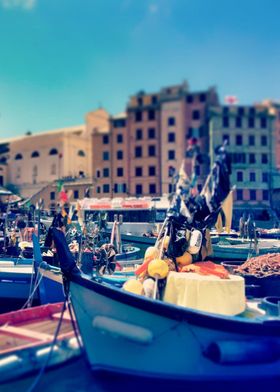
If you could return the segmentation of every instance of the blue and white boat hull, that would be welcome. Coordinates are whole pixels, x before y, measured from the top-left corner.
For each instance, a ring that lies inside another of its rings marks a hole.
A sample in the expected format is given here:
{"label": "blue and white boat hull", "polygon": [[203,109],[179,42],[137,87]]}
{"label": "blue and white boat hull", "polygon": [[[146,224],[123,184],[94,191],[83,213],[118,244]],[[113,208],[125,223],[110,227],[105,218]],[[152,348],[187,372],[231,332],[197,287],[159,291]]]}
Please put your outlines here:
{"label": "blue and white boat hull", "polygon": [[250,380],[280,377],[280,320],[247,320],[240,317],[219,316],[148,299],[125,292],[119,289],[103,285],[86,279],[81,276],[73,276],[70,285],[71,299],[89,362],[93,370],[105,370],[118,373],[138,375],[147,377],[194,381]]}

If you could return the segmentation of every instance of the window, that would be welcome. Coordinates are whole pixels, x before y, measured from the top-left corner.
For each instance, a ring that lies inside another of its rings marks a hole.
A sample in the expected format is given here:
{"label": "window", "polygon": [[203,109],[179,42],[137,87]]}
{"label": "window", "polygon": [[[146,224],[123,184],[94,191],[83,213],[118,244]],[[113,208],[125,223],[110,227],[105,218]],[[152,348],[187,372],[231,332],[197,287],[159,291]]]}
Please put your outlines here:
{"label": "window", "polygon": [[148,138],[151,139],[155,139],[156,134],[155,129],[156,128],[149,128],[148,131]]}
{"label": "window", "polygon": [[56,164],[55,163],[51,165],[50,175],[51,174],[52,175],[56,175]]}
{"label": "window", "polygon": [[120,143],[118,144],[123,143],[123,135],[121,134],[117,134],[117,143]]}
{"label": "window", "polygon": [[174,175],[176,171],[175,167],[174,167],[170,165],[168,168],[168,175],[169,177],[173,177],[173,175]]}
{"label": "window", "polygon": [[205,102],[206,100],[206,95],[207,94],[203,93],[199,95],[199,98],[200,102]]}
{"label": "window", "polygon": [[192,118],[193,120],[197,120],[200,119],[200,111],[198,110],[193,110],[192,114]]}
{"label": "window", "polygon": [[250,200],[254,200],[252,201],[256,200],[256,190],[249,190]]}
{"label": "window", "polygon": [[244,114],[244,107],[239,107],[238,110],[238,114],[239,116],[243,116]]}
{"label": "window", "polygon": [[266,128],[267,126],[267,119],[264,117],[263,116],[260,120],[261,128]]}
{"label": "window", "polygon": [[98,194],[101,193],[101,187],[99,186],[98,185],[96,190]]}
{"label": "window", "polygon": [[155,176],[156,174],[156,167],[154,166],[149,166],[149,171],[148,169],[149,176]]}
{"label": "window", "polygon": [[243,200],[243,190],[241,189],[237,189],[236,194],[237,201],[238,200]]}
{"label": "window", "polygon": [[252,164],[256,163],[255,154],[251,153],[249,155],[249,163]]}
{"label": "window", "polygon": [[115,119],[117,120],[113,120],[113,126],[116,128],[122,128],[126,126],[126,119]]}
{"label": "window", "polygon": [[142,185],[140,184],[136,184],[135,191],[136,195],[142,195]]}
{"label": "window", "polygon": [[236,135],[236,145],[241,146],[243,143],[243,139],[242,135]]}
{"label": "window", "polygon": [[206,136],[205,128],[202,124],[202,126],[200,126],[198,131],[199,137],[200,137]]}
{"label": "window", "polygon": [[229,117],[223,117],[223,126],[224,128],[228,128],[229,126]]}
{"label": "window", "polygon": [[267,146],[267,136],[263,135],[261,137],[261,145],[263,146]]}
{"label": "window", "polygon": [[155,117],[155,111],[153,110],[149,110],[148,113],[148,120],[153,121],[151,120],[155,120],[156,115]]}
{"label": "window", "polygon": [[149,193],[151,194],[155,194],[156,192],[156,184],[149,184]]}
{"label": "window", "polygon": [[249,115],[251,116],[255,116],[255,108],[251,107],[250,109],[249,107]]}
{"label": "window", "polygon": [[169,132],[168,135],[168,142],[175,142],[175,138],[176,136],[174,132]]}
{"label": "window", "polygon": [[175,150],[169,150],[168,153],[168,160],[174,160],[175,158]]}
{"label": "window", "polygon": [[104,168],[103,171],[103,177],[109,177],[109,168]]}
{"label": "window", "polygon": [[103,160],[105,161],[109,160],[110,155],[109,152],[110,151],[104,151],[103,154]]}
{"label": "window", "polygon": [[79,197],[79,190],[74,190],[74,199],[78,199]]}
{"label": "window", "polygon": [[175,126],[176,125],[176,121],[175,117],[169,117],[168,120],[168,126]]}
{"label": "window", "polygon": [[123,151],[122,150],[118,150],[117,153],[117,160],[122,160],[123,158]]}
{"label": "window", "polygon": [[34,151],[33,153],[32,151],[31,158],[36,158],[40,156],[39,152],[38,151]]}
{"label": "window", "polygon": [[117,176],[119,177],[123,177],[123,168],[119,167],[121,168],[117,168]]}
{"label": "window", "polygon": [[156,147],[155,145],[151,145],[149,146],[148,147],[148,155],[149,157],[156,156]]}
{"label": "window", "polygon": [[138,177],[142,177],[142,167],[135,167],[135,176]]}
{"label": "window", "polygon": [[143,134],[142,129],[137,129],[136,132],[136,140],[142,140],[143,136]]}
{"label": "window", "polygon": [[229,111],[229,107],[228,106],[224,106],[223,109],[223,115],[226,116],[228,115]]}
{"label": "window", "polygon": [[141,122],[142,120],[142,112],[140,111],[136,111],[135,114],[135,121],[137,122]]}
{"label": "window", "polygon": [[255,119],[251,117],[248,119],[248,127],[250,128],[254,128],[255,126]]}
{"label": "window", "polygon": [[126,184],[114,184],[114,193],[125,193],[126,191]]}
{"label": "window", "polygon": [[77,154],[79,157],[85,157],[86,155],[84,151],[83,150],[79,150]]}
{"label": "window", "polygon": [[103,184],[103,193],[109,193],[110,191],[110,185],[108,184]]}
{"label": "window", "polygon": [[243,172],[241,171],[237,171],[237,181],[239,182],[243,182]]}
{"label": "window", "polygon": [[108,135],[104,135],[103,138],[103,144],[109,144],[109,136]]}
{"label": "window", "polygon": [[58,150],[56,148],[52,148],[49,152],[49,155],[57,155],[58,154]]}
{"label": "window", "polygon": [[23,158],[22,154],[18,153],[17,155],[16,153],[15,160],[22,160]]}
{"label": "window", "polygon": [[55,200],[56,195],[54,191],[50,192],[50,200]]}
{"label": "window", "polygon": [[152,104],[156,104],[158,101],[157,96],[152,96]]}
{"label": "window", "polygon": [[262,182],[263,182],[267,183],[268,181],[268,173],[267,172],[263,172],[262,175]]}
{"label": "window", "polygon": [[154,166],[149,166],[149,176],[155,176],[156,174],[156,167]]}
{"label": "window", "polygon": [[246,163],[246,154],[244,153],[230,153],[230,155],[232,163]]}
{"label": "window", "polygon": [[227,145],[231,144],[230,143],[230,136],[228,134],[224,134],[223,137],[223,142],[227,142]]}
{"label": "window", "polygon": [[268,201],[269,199],[269,194],[268,190],[264,190],[262,191],[263,195],[263,200]]}
{"label": "window", "polygon": [[136,148],[135,146],[135,157],[137,158],[142,157],[142,148],[141,146],[137,146]]}
{"label": "window", "polygon": [[173,192],[174,190],[174,186],[172,184],[168,184],[168,192],[169,194]]}
{"label": "window", "polygon": [[141,106],[143,105],[143,98],[142,97],[138,97],[137,100],[138,105]]}
{"label": "window", "polygon": [[193,128],[191,127],[189,127],[186,135],[186,138],[191,138],[193,135]]}
{"label": "window", "polygon": [[250,177],[250,182],[255,182],[256,180],[256,173],[254,172],[250,172],[249,179]]}
{"label": "window", "polygon": [[255,144],[255,136],[253,135],[249,135],[249,144],[250,146],[254,146]]}
{"label": "window", "polygon": [[242,118],[240,117],[236,117],[235,122],[236,128],[241,128],[242,126]]}
{"label": "window", "polygon": [[266,154],[262,154],[261,156],[261,160],[262,164],[267,164],[268,162],[268,155]]}
{"label": "window", "polygon": [[192,95],[188,95],[186,99],[187,102],[189,103],[193,103],[194,100]]}

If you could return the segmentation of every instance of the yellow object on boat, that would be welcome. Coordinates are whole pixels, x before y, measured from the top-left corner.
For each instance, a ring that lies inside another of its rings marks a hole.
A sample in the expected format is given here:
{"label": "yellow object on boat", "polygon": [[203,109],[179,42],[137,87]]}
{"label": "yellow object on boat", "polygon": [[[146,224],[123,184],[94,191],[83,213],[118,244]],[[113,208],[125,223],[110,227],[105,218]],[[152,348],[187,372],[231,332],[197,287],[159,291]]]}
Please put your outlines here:
{"label": "yellow object on boat", "polygon": [[176,258],[176,262],[181,266],[183,266],[188,265],[192,263],[192,255],[190,253],[186,251],[182,256]]}
{"label": "yellow object on boat", "polygon": [[153,277],[157,277],[159,279],[164,279],[168,275],[169,269],[167,264],[164,260],[160,259],[155,259],[151,261],[148,266],[148,274]]}
{"label": "yellow object on boat", "polygon": [[139,295],[143,294],[143,286],[141,282],[139,280],[135,279],[128,279],[123,286],[123,289],[126,291]]}

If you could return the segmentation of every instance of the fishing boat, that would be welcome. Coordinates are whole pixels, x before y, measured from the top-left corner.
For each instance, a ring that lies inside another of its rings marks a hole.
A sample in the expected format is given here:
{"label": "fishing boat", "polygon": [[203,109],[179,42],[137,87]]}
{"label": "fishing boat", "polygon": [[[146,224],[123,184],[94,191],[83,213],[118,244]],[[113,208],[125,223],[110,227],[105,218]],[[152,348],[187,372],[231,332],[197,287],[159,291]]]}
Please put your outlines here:
{"label": "fishing boat", "polygon": [[[229,175],[229,167],[226,152],[221,148],[211,174],[212,182],[210,204],[204,192],[195,201],[189,191],[187,203],[183,203],[181,183],[158,239],[161,243],[160,250],[155,259],[146,260],[136,273],[148,270],[149,279],[154,278],[152,296],[143,295],[144,283],[136,280],[124,289],[103,284],[94,279],[88,279],[79,271],[65,243],[65,239],[59,230],[54,230],[54,239],[59,256],[61,268],[65,278],[68,282],[71,299],[81,335],[84,342],[88,360],[93,371],[106,371],[112,373],[137,376],[154,379],[181,380],[188,385],[194,381],[198,387],[201,382],[209,386],[213,382],[230,384],[235,382],[240,386],[249,381],[252,387],[265,380],[273,380],[280,386],[280,317],[272,317],[259,307],[257,300],[245,301],[245,282],[242,277],[230,275],[223,279],[216,276],[201,276],[196,272],[202,268],[208,269],[208,264],[193,262],[198,258],[203,260],[207,255],[207,228],[212,227],[230,194]],[[158,280],[167,278],[166,285],[162,296],[158,289]],[[177,270],[170,270],[170,261],[174,264]],[[219,271],[221,266],[214,265]]]}
{"label": "fishing boat", "polygon": [[[0,315],[0,383],[4,383],[26,375],[39,370],[46,364],[48,358],[47,368],[64,363],[80,355],[80,349],[74,332],[75,322],[71,320],[70,314],[66,310],[62,315],[63,303],[56,303],[7,313]],[[54,338],[56,331],[58,332],[56,340]],[[57,331],[58,323],[60,327]]]}
{"label": "fishing boat", "polygon": [[84,342],[88,360],[93,370],[115,372],[119,374],[130,374],[158,379],[180,379],[188,382],[235,381],[258,381],[258,379],[279,379],[280,365],[280,318],[267,316],[258,310],[253,318],[245,318],[243,313],[232,316],[228,316],[197,310],[147,298],[127,292],[112,286],[102,284],[86,278],[75,270],[71,261],[64,258],[63,263],[70,279],[70,287],[71,297],[80,332]]}

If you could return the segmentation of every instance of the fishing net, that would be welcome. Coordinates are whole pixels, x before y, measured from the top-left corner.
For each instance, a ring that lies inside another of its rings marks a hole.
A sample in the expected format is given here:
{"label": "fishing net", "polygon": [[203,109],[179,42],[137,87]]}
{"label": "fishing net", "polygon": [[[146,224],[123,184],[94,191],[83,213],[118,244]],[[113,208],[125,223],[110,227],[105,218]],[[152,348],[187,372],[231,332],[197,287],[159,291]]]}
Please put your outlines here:
{"label": "fishing net", "polygon": [[235,272],[239,273],[242,275],[250,274],[255,276],[261,278],[274,275],[280,275],[280,253],[271,253],[251,258],[244,263],[240,266],[236,268]]}

